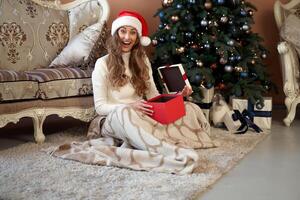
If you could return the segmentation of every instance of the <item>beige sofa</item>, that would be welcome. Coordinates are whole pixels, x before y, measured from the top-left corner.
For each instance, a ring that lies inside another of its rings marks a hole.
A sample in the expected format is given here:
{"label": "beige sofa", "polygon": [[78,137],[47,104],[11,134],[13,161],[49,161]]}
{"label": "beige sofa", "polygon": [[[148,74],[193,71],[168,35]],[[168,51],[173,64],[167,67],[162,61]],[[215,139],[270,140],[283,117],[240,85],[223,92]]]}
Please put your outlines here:
{"label": "beige sofa", "polygon": [[27,117],[32,118],[34,126],[34,136],[37,143],[42,143],[45,139],[43,132],[43,122],[48,115],[57,115],[62,118],[68,116],[88,122],[94,117],[95,113],[93,104],[91,74],[96,59],[105,53],[104,44],[107,35],[106,24],[110,10],[106,0],[76,0],[70,3],[63,4],[58,0],[1,0],[0,5],[0,128],[11,122],[16,123],[22,118]]}
{"label": "beige sofa", "polygon": [[274,14],[276,23],[280,33],[281,39],[277,47],[280,56],[283,78],[283,90],[286,96],[285,100],[285,104],[287,109],[287,115],[283,121],[286,126],[290,126],[295,117],[297,105],[300,103],[299,75],[299,69],[300,47],[300,0],[292,0],[285,4],[282,3],[278,0],[276,0],[274,6]]}

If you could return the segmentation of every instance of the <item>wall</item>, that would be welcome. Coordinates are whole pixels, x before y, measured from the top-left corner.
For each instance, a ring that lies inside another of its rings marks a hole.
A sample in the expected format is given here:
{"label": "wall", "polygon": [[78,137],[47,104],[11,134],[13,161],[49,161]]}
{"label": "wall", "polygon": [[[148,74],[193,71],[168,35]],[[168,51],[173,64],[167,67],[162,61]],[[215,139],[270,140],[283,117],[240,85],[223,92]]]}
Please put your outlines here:
{"label": "wall", "polygon": [[[270,52],[266,60],[266,63],[268,67],[268,70],[271,75],[273,82],[277,85],[279,94],[272,93],[273,99],[274,104],[283,104],[284,100],[284,95],[282,89],[282,80],[280,64],[279,57],[277,51],[276,46],[279,40],[279,36],[277,28],[275,22],[273,12],[273,6],[276,0],[268,0],[264,1],[260,0],[250,0],[248,1],[255,5],[258,11],[254,13],[254,17],[255,23],[253,27],[253,31],[259,33],[264,39],[264,45]],[[149,28],[150,34],[156,31],[159,21],[158,17],[154,18],[153,15],[156,13],[157,9],[161,7],[161,0],[108,0],[111,7],[111,16],[109,21],[109,25],[111,22],[117,15],[120,10],[126,9],[131,10],[135,10],[141,13],[145,18],[149,24]],[[152,52],[153,48],[149,47],[148,52]],[[63,1],[69,2],[73,0],[60,0]],[[285,4],[288,0],[282,0]]]}

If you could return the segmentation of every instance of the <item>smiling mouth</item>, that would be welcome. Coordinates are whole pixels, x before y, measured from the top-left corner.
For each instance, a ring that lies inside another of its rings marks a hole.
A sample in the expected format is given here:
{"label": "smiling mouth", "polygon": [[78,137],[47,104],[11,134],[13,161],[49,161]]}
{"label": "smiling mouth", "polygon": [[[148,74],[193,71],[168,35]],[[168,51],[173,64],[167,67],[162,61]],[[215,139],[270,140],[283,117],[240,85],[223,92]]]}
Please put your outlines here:
{"label": "smiling mouth", "polygon": [[131,42],[127,42],[123,41],[122,44],[126,46],[128,46],[132,43]]}

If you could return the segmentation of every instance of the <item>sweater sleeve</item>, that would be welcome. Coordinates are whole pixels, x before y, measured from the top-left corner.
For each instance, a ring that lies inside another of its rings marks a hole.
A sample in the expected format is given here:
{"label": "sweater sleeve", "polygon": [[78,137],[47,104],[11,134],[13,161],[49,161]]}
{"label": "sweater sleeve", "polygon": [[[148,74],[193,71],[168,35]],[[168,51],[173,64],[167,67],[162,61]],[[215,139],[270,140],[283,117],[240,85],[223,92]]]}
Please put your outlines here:
{"label": "sweater sleeve", "polygon": [[146,66],[147,65],[149,68],[149,74],[150,78],[149,83],[150,81],[150,87],[148,93],[146,95],[147,99],[153,98],[154,97],[158,95],[159,95],[159,93],[157,89],[153,78],[153,74],[151,64],[147,56],[145,59]]}
{"label": "sweater sleeve", "polygon": [[109,87],[106,79],[107,71],[107,65],[105,60],[103,56],[102,58],[98,59],[95,65],[94,71],[92,73],[92,81],[94,97],[95,111],[96,109],[97,114],[102,115],[108,115],[113,109],[122,104],[114,104],[108,101],[108,91]]}

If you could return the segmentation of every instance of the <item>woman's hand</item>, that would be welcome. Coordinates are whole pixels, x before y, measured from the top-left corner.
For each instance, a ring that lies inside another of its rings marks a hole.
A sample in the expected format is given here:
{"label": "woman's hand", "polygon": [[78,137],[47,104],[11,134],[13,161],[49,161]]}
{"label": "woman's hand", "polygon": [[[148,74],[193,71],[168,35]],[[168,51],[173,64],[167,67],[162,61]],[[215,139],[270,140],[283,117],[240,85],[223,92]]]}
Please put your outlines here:
{"label": "woman's hand", "polygon": [[147,115],[152,116],[153,114],[152,106],[148,104],[147,103],[145,100],[141,100],[137,101],[133,103],[129,103],[129,106],[133,108],[138,111],[142,112],[142,113]]}
{"label": "woman's hand", "polygon": [[180,94],[184,97],[186,97],[192,94],[193,91],[192,88],[186,85],[185,86],[182,91],[177,94]]}

